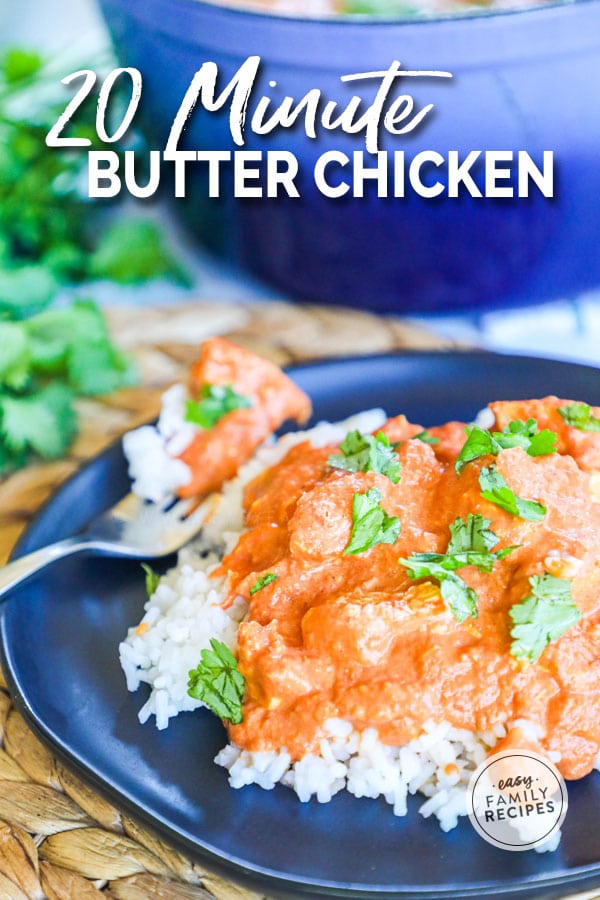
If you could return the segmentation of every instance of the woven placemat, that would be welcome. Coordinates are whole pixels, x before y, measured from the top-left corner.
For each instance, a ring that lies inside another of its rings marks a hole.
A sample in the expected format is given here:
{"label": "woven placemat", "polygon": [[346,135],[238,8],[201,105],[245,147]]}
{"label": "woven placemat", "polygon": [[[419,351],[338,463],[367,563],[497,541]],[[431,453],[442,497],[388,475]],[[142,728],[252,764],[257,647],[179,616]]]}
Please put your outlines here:
{"label": "woven placemat", "polygon": [[[13,705],[0,670],[0,900],[91,900],[102,897],[123,900],[211,900],[250,900],[261,897],[216,876],[181,855],[95,793],[58,760],[35,737]],[[187,367],[196,358],[198,344],[211,334],[224,334],[282,365],[316,358],[383,352],[398,349],[443,349],[449,345],[421,328],[391,317],[379,317],[365,312],[272,302],[246,306],[203,303],[164,308],[112,307],[106,310],[114,339],[138,361],[141,385],[106,398],[79,401],[78,408],[81,431],[66,460],[33,465],[0,482],[0,564],[7,560],[13,545],[37,509],[66,477],[124,432],[157,415],[160,395],[167,385],[185,378]],[[589,893],[580,897],[594,898],[600,895]]]}

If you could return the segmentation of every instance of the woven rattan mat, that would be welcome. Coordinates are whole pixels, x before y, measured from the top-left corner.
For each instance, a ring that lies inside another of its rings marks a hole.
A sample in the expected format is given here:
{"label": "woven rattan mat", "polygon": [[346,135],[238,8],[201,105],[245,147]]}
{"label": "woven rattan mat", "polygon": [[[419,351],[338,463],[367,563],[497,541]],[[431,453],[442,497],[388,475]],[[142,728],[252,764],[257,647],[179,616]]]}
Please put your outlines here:
{"label": "woven rattan mat", "polygon": [[[13,707],[0,670],[0,900],[88,900],[108,898],[123,900],[188,900],[196,899],[241,900],[260,897],[217,877],[179,854],[97,795],[43,747]],[[169,383],[182,379],[203,338],[219,332],[283,365],[318,357],[329,357],[403,349],[444,349],[443,342],[419,328],[396,319],[379,317],[363,312],[272,302],[250,306],[197,304],[165,308],[111,308],[107,311],[114,339],[137,359],[141,375],[141,385],[106,398],[79,402],[80,434],[66,459],[28,467],[0,483],[0,563],[5,562],[15,542],[35,511],[63,480],[122,433],[157,415],[160,394]]]}

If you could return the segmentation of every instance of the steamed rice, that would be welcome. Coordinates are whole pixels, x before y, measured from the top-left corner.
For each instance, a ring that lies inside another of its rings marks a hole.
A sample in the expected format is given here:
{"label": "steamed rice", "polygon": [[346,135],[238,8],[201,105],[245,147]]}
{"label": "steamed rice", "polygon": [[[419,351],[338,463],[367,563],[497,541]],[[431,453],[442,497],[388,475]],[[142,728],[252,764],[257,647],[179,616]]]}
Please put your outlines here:
{"label": "steamed rice", "polygon": [[[180,552],[177,565],[161,578],[158,587],[146,603],[144,617],[120,645],[120,659],[130,692],[147,683],[151,693],[137,715],[142,724],[154,715],[157,728],[165,729],[172,717],[204,705],[187,694],[189,671],[197,666],[202,650],[209,648],[212,637],[223,642],[235,653],[238,627],[248,611],[246,602],[240,597],[226,610],[221,605],[227,595],[226,579],[209,577],[224,555],[236,545],[243,530],[242,496],[244,485],[268,467],[279,461],[293,445],[309,438],[315,447],[341,442],[352,428],[366,433],[375,431],[386,419],[383,410],[371,410],[337,424],[322,423],[309,431],[289,433],[277,442],[263,445],[232,481],[226,484],[199,538]],[[293,789],[302,803],[314,798],[325,803],[344,788],[356,797],[384,798],[397,816],[407,815],[407,797],[418,792],[427,798],[418,811],[425,817],[435,816],[444,832],[456,827],[459,816],[466,815],[467,786],[472,773],[509,729],[517,724],[534,738],[540,733],[534,724],[522,721],[501,723],[488,732],[473,732],[452,727],[449,723],[427,721],[420,736],[401,747],[382,744],[374,728],[358,733],[349,722],[335,718],[324,723],[319,754],[308,754],[294,763],[285,747],[274,751],[250,752],[228,743],[217,755],[214,761],[228,770],[230,785],[236,789],[253,783],[268,791],[280,783]],[[144,497],[163,499],[178,478],[185,478],[185,472],[174,472],[172,453],[181,451],[185,429],[180,392],[168,392],[158,426],[141,428],[127,437],[128,450],[135,449],[134,489]],[[538,850],[553,850],[559,841],[558,835]],[[166,470],[153,468],[164,457]],[[142,459],[146,446],[149,461]]]}

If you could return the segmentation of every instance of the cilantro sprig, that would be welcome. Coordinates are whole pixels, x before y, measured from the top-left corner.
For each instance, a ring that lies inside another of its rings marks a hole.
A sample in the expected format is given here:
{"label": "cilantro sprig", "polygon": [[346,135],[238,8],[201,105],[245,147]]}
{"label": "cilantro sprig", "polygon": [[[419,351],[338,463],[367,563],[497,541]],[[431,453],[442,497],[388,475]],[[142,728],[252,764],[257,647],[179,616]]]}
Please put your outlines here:
{"label": "cilantro sprig", "polygon": [[503,476],[497,471],[494,465],[482,468],[479,475],[479,482],[482,497],[504,510],[527,521],[538,522],[543,520],[546,514],[546,508],[539,502],[519,497],[509,487]]}
{"label": "cilantro sprig", "polygon": [[559,407],[558,412],[566,423],[570,426],[582,431],[589,432],[600,432],[600,419],[592,415],[591,406],[583,403],[573,403],[563,407]]}
{"label": "cilantro sprig", "polygon": [[242,704],[245,688],[245,678],[239,670],[236,659],[226,644],[213,638],[210,642],[211,649],[202,649],[200,664],[189,672],[188,694],[195,699],[199,700],[212,710],[221,720],[228,720],[233,724],[240,724],[242,720]]}
{"label": "cilantro sprig", "polygon": [[405,559],[400,559],[399,563],[406,568],[408,576],[414,580],[429,578],[438,582],[442,596],[459,623],[470,617],[476,619],[478,599],[476,592],[463,581],[455,572],[459,569],[472,565],[482,572],[491,572],[496,562],[505,558],[516,549],[514,545],[493,553],[493,548],[499,543],[499,539],[489,527],[492,522],[479,514],[469,514],[466,521],[458,516],[449,527],[451,536],[445,553],[415,553]]}
{"label": "cilantro sprig", "polygon": [[275,573],[266,573],[258,578],[250,588],[249,593],[252,596],[264,588],[278,579],[279,575]]}
{"label": "cilantro sprig", "polygon": [[363,434],[357,429],[348,433],[340,446],[341,454],[333,454],[328,457],[327,464],[332,467],[352,472],[375,472],[385,475],[395,484],[400,480],[401,463],[395,448],[383,432],[379,432],[375,435]]}
{"label": "cilantro sprig", "polygon": [[[106,279],[125,284],[166,276],[185,284],[190,281],[167,247],[157,224],[145,218],[120,217],[105,225],[104,202],[91,202],[81,189],[88,155],[60,149],[49,152],[45,143],[46,134],[64,108],[63,88],[60,82],[60,60],[47,61],[37,53],[16,46],[0,52],[0,477],[38,457],[57,458],[64,454],[77,431],[74,397],[105,394],[137,381],[131,362],[111,342],[102,313],[90,302],[51,306],[63,285],[78,284],[87,279]],[[94,128],[95,98],[89,97],[66,128],[66,135],[89,137],[94,148],[101,147]],[[119,153],[125,148],[112,146]]]}
{"label": "cilantro sprig", "polygon": [[250,398],[235,391],[231,385],[218,385],[206,384],[201,388],[199,400],[193,400],[189,399],[186,403],[185,420],[206,429],[210,429],[227,414],[235,410],[252,407],[252,402]]}
{"label": "cilantro sprig", "polygon": [[501,450],[516,447],[520,447],[526,451],[528,455],[533,457],[547,455],[556,452],[557,435],[549,429],[538,430],[538,425],[536,419],[530,418],[525,422],[518,420],[512,420],[502,432],[491,432],[476,425],[467,426],[467,438],[455,462],[455,471],[460,474],[465,465],[484,455],[492,455],[497,456]]}
{"label": "cilantro sprig", "polygon": [[534,576],[529,579],[531,594],[518,604],[513,605],[509,612],[514,625],[510,633],[513,639],[510,652],[516,658],[534,663],[538,660],[548,644],[556,640],[581,619],[581,612],[573,601],[570,581],[545,573],[541,576]]}
{"label": "cilantro sprig", "polygon": [[148,597],[151,597],[155,592],[160,582],[161,576],[149,565],[142,562],[141,567],[145,573],[145,586]]}
{"label": "cilantro sprig", "polygon": [[353,555],[362,553],[379,544],[394,544],[399,537],[401,526],[399,518],[395,516],[389,516],[380,505],[382,497],[381,492],[376,488],[372,488],[364,494],[357,493],[353,495],[352,516],[352,529],[349,543],[343,553]]}

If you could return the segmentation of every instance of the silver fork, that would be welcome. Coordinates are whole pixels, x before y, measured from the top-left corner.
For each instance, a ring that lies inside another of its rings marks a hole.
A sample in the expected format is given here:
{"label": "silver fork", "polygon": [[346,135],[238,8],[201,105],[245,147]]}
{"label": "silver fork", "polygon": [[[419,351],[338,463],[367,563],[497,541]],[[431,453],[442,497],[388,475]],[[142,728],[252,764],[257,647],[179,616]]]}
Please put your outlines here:
{"label": "silver fork", "polygon": [[196,507],[197,501],[179,501],[167,508],[144,502],[134,494],[128,494],[124,499],[95,519],[82,531],[73,536],[47,546],[15,560],[0,569],[0,602],[13,589],[41,569],[66,556],[81,553],[118,557],[141,558],[158,558],[169,554],[181,548],[199,533],[214,499],[214,494]]}

